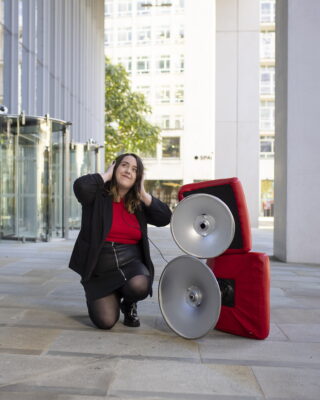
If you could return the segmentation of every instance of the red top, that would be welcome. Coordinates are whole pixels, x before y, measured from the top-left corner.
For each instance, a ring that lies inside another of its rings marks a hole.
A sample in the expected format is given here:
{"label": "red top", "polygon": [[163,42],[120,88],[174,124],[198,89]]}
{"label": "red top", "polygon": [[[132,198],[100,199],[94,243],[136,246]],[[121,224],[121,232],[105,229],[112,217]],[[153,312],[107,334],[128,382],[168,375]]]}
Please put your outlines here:
{"label": "red top", "polygon": [[142,236],[139,224],[137,219],[135,215],[128,212],[125,207],[122,199],[120,202],[113,202],[113,214],[112,225],[110,230],[105,240],[107,241],[120,243],[127,244],[134,244],[138,243]]}

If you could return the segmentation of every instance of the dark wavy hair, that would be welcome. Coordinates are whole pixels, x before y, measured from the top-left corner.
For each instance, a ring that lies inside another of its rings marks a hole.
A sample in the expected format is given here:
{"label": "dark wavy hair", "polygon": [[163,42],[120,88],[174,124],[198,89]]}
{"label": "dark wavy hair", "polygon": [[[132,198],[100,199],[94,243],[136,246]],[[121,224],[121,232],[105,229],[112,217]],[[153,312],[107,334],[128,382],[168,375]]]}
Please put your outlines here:
{"label": "dark wavy hair", "polygon": [[125,207],[129,213],[134,213],[141,203],[140,196],[140,189],[144,171],[144,166],[140,157],[133,153],[124,153],[116,158],[112,178],[108,186],[108,191],[111,195],[114,201],[119,201],[119,194],[118,185],[116,179],[116,171],[125,156],[131,156],[135,158],[137,163],[136,180],[134,184],[130,189],[126,195],[124,201]]}

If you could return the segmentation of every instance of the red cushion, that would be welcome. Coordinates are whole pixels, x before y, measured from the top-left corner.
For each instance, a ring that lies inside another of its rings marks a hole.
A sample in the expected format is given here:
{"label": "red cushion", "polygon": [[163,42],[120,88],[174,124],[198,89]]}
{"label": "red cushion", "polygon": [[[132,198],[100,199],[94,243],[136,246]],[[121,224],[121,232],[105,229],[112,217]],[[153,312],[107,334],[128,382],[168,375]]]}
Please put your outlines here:
{"label": "red cushion", "polygon": [[[223,282],[234,286],[234,296],[229,305],[225,305],[226,301],[222,294],[222,303],[220,316],[215,328],[219,330],[241,336],[258,339],[264,339],[269,335],[270,323],[270,274],[269,259],[267,254],[251,252],[252,253],[223,255],[212,259],[208,259],[207,263],[218,280],[222,293],[223,291]],[[231,304],[233,299],[235,304]]]}
{"label": "red cushion", "polygon": [[252,247],[252,242],[249,215],[244,193],[241,183],[238,178],[229,178],[227,179],[222,179],[189,184],[181,186],[181,187],[178,193],[178,197],[179,201],[191,194],[202,193],[211,194],[217,197],[225,203],[229,208],[233,215],[235,223],[235,233],[234,238],[231,244],[224,254],[239,253],[244,253],[250,251]]}

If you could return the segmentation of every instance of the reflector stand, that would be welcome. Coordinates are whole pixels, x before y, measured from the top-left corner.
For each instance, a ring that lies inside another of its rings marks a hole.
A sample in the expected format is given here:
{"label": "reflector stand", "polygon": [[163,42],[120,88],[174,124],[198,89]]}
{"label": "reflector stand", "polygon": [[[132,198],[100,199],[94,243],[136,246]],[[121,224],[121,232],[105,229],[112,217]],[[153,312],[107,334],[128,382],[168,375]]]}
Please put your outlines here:
{"label": "reflector stand", "polygon": [[164,269],[160,277],[158,291],[160,309],[163,317],[170,329],[180,336],[187,339],[196,339],[205,335],[214,328],[219,318],[221,307],[221,294],[218,282],[209,267],[199,260],[193,257],[186,255],[182,255],[170,261]]}
{"label": "reflector stand", "polygon": [[176,243],[185,253],[198,258],[213,258],[223,253],[230,245],[233,239],[235,231],[235,223],[231,212],[227,205],[221,200],[213,195],[205,194],[195,194],[186,197],[179,202],[172,215],[170,227],[173,238]]}

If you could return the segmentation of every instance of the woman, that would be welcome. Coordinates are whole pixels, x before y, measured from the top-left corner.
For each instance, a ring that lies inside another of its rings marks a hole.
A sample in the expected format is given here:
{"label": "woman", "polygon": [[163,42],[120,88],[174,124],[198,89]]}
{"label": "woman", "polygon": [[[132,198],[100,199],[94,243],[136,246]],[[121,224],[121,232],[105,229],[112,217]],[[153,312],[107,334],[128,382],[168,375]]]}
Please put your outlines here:
{"label": "woman", "polygon": [[140,326],[140,321],[137,314],[136,303],[152,294],[152,285],[154,277],[154,267],[151,260],[147,231],[147,224],[158,226],[165,226],[170,222],[171,212],[168,206],[145,191],[143,175],[144,168],[141,159],[135,154],[127,153],[119,156],[104,174],[88,174],[77,179],[74,183],[74,192],[78,200],[82,205],[82,216],[81,229],[73,250],[69,267],[81,275],[81,282],[85,291],[89,315],[92,322],[100,329],[110,329],[119,320],[120,308],[124,315],[124,324],[133,327]]}

